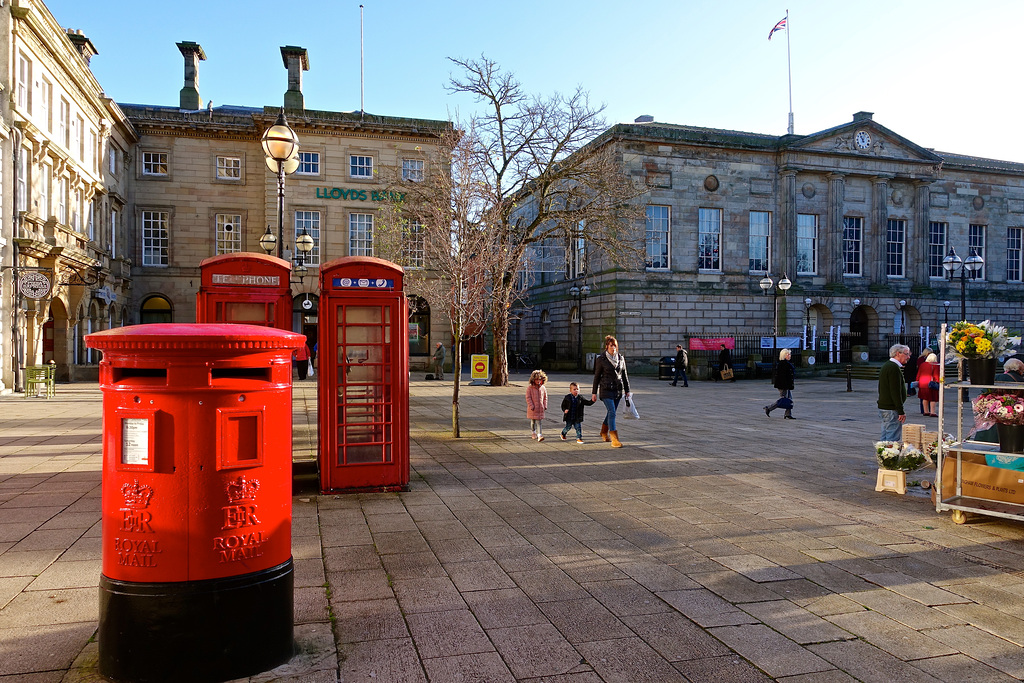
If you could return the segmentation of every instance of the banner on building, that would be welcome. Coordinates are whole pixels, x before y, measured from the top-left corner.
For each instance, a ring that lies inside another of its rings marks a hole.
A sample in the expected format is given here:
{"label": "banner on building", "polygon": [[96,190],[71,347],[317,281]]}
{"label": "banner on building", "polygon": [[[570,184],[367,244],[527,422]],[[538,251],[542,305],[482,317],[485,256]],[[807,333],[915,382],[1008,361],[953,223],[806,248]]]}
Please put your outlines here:
{"label": "banner on building", "polygon": [[721,345],[725,344],[726,348],[731,349],[735,349],[735,342],[733,337],[721,337],[719,338],[691,338],[689,341],[689,350],[708,350],[717,351],[721,349]]}

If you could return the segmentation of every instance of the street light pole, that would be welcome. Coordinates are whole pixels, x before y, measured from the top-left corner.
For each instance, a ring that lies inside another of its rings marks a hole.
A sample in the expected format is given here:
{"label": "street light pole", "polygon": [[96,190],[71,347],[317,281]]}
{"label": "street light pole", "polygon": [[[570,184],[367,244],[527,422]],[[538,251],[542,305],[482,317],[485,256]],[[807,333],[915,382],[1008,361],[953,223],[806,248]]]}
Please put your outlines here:
{"label": "street light pole", "polygon": [[951,303],[948,299],[943,302],[944,312],[944,323],[946,326],[948,332],[948,313]]}
{"label": "street light pole", "polygon": [[577,370],[582,371],[584,367],[583,360],[583,354],[582,333],[583,325],[582,302],[589,294],[591,290],[588,284],[584,283],[581,287],[574,285],[570,288],[569,292],[576,302],[578,333],[577,364]]}
{"label": "street light pole", "polygon": [[[906,305],[906,300],[899,300],[897,307],[900,313],[900,320],[899,335],[902,336],[905,334],[905,313],[904,308]],[[899,343],[903,343],[902,338]]]}
{"label": "street light pole", "polygon": [[972,246],[968,257],[965,262],[956,254],[955,249],[951,247],[948,254],[942,261],[942,265],[947,274],[948,279],[952,281],[956,277],[960,278],[961,288],[961,320],[966,321],[966,282],[968,278],[968,273],[975,273],[981,270],[985,263],[983,259]]}
{"label": "street light pole", "polygon": [[278,185],[278,219],[277,252],[278,258],[283,258],[284,241],[283,230],[283,214],[285,179],[285,174],[289,174],[297,170],[299,163],[298,155],[299,143],[298,138],[294,130],[289,127],[283,110],[279,115],[274,125],[267,129],[262,137],[261,143],[265,154],[268,167],[277,174]]}
{"label": "street light pole", "polygon": [[777,349],[778,341],[778,330],[779,326],[778,315],[778,293],[780,289],[785,297],[786,292],[792,286],[792,282],[784,275],[777,283],[772,280],[770,276],[766,276],[759,281],[759,285],[766,296],[770,289],[773,294],[773,314],[772,347],[773,351],[772,360],[772,366],[773,370],[772,375],[774,381],[776,371],[778,351]]}

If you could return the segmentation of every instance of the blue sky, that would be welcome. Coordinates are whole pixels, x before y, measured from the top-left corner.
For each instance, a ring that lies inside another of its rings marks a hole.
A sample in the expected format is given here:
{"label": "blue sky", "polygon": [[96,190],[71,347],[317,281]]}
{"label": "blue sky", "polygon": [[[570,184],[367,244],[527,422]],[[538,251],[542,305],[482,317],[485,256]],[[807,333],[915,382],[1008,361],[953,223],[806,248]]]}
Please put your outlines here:
{"label": "blue sky", "polygon": [[[444,119],[467,115],[476,106],[443,90],[454,68],[447,57],[472,58],[484,54],[517,75],[528,93],[549,94],[584,87],[612,125],[648,113],[658,121],[779,135],[785,134],[789,112],[785,32],[767,41],[768,30],[790,10],[795,133],[808,134],[850,121],[855,111],[873,111],[877,122],[924,147],[1024,163],[1024,137],[1021,133],[1020,34],[1024,24],[1024,2],[988,0],[970,5],[944,0],[863,0],[853,3],[813,0],[778,2],[748,0],[612,2],[605,0],[522,0],[512,3],[459,0],[364,0],[365,110],[375,114]],[[51,0],[46,4],[63,27],[81,29],[99,49],[91,67],[108,95],[123,103],[176,105],[183,78],[183,61],[174,43],[187,39],[202,44],[208,59],[200,64],[199,94],[215,105],[280,106],[287,83],[279,46],[296,44],[309,50],[310,70],[303,75],[306,108],[347,111],[360,109],[360,2],[356,0],[308,0],[294,3],[259,0],[178,0],[174,2]]]}

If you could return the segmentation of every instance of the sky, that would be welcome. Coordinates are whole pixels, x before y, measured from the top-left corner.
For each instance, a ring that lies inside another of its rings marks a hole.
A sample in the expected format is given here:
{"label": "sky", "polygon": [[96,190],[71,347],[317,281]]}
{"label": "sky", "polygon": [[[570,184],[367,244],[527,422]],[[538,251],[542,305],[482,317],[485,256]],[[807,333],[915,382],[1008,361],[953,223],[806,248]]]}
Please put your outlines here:
{"label": "sky", "polygon": [[360,0],[304,0],[272,3],[264,0],[177,0],[173,2],[49,0],[46,4],[62,27],[82,30],[98,50],[91,67],[108,97],[129,104],[176,105],[183,82],[183,59],[174,44],[181,41],[199,42],[208,58],[199,67],[199,92],[214,105],[280,106],[288,83],[279,47],[290,44],[308,49],[310,70],[302,76],[306,108],[417,118],[463,120],[480,109],[477,103],[444,87],[459,70],[448,58],[471,59],[484,55],[517,77],[526,92],[543,96],[585,89],[610,125],[650,114],[654,121],[776,135],[787,133],[789,102],[786,32],[767,40],[770,29],[789,12],[792,98],[796,134],[810,134],[851,121],[854,112],[872,111],[876,122],[920,146],[943,151],[1024,163],[1020,42],[1024,19],[1024,2],[991,0],[970,4],[948,0],[773,1],[769,0],[649,0],[639,3],[604,0],[521,0],[511,3],[470,0],[362,0],[363,96],[361,92]]}

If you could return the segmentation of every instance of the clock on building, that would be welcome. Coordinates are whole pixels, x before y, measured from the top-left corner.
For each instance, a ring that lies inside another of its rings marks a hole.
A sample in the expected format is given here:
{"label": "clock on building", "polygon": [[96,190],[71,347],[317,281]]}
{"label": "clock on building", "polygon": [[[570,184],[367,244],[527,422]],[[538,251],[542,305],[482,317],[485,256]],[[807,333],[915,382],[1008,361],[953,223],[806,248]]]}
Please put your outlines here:
{"label": "clock on building", "polygon": [[50,293],[51,287],[51,283],[49,279],[45,274],[35,271],[31,271],[20,274],[18,279],[20,292],[27,297],[33,299],[40,299],[44,298]]}
{"label": "clock on building", "polygon": [[871,136],[866,130],[862,130],[857,132],[856,133],[854,139],[856,147],[862,150],[868,149],[871,145]]}

